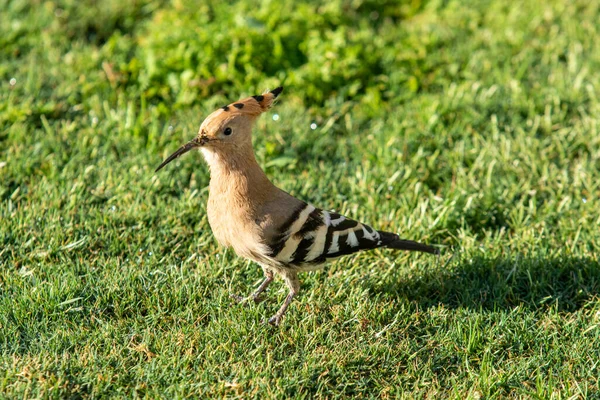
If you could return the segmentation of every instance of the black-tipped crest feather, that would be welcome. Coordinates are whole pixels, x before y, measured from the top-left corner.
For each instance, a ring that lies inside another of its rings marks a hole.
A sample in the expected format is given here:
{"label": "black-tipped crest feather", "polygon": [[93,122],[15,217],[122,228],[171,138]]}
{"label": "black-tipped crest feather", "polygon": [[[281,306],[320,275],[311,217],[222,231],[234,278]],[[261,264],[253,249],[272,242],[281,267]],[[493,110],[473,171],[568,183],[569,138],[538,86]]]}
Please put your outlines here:
{"label": "black-tipped crest feather", "polygon": [[283,87],[281,86],[274,89],[269,93],[272,93],[274,96],[274,98],[277,98],[279,94],[283,91]]}

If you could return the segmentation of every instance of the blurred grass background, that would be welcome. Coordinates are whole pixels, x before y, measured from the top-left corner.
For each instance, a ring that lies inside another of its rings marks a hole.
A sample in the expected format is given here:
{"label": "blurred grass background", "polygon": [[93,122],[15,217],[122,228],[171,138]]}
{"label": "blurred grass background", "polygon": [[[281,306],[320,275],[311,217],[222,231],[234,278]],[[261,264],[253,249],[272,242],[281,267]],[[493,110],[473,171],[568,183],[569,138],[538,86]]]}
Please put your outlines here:
{"label": "blurred grass background", "polygon": [[[600,155],[600,4],[584,0],[513,3],[499,0],[467,1],[151,1],[0,1],[0,392],[6,398],[165,397],[210,396],[240,398],[290,397],[473,398],[591,398],[598,395],[600,347],[599,183]],[[230,305],[229,293],[249,293],[261,277],[260,269],[217,247],[204,214],[209,174],[199,155],[188,155],[155,176],[153,169],[181,143],[192,138],[204,116],[221,105],[280,85],[286,88],[275,108],[259,120],[254,134],[257,157],[275,183],[291,193],[324,208],[335,209],[410,238],[445,246],[441,258],[378,251],[340,260],[323,271],[304,275],[302,291],[279,330],[261,324],[285,297],[285,288],[275,283],[265,304],[246,308]]]}

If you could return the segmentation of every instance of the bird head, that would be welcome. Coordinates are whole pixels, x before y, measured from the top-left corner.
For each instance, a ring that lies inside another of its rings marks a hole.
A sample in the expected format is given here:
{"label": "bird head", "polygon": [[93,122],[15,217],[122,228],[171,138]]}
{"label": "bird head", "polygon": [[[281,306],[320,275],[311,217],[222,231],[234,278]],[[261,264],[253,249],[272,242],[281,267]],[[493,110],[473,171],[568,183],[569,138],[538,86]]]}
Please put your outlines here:
{"label": "bird head", "polygon": [[202,123],[196,137],[181,147],[161,163],[156,172],[175,159],[195,148],[204,148],[208,150],[225,152],[249,146],[251,147],[251,131],[254,120],[273,105],[274,101],[282,91],[284,87],[279,87],[264,94],[252,96],[224,106],[210,114]]}

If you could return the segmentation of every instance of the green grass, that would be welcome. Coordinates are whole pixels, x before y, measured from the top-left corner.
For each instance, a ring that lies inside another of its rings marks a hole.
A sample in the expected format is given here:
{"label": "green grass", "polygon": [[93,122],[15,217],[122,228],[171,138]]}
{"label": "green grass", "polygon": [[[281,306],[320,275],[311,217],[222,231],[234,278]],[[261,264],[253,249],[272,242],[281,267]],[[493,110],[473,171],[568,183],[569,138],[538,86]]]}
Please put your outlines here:
{"label": "green grass", "polygon": [[[168,2],[149,0],[126,2],[0,0],[0,398],[67,398],[132,397],[331,398],[349,396],[388,398],[525,398],[556,399],[600,397],[600,205],[600,7],[585,0],[513,3],[500,0],[379,2],[339,0],[322,5],[312,2]],[[409,238],[442,245],[442,257],[377,251],[339,260],[322,271],[303,275],[301,293],[278,330],[263,324],[285,297],[285,286],[275,282],[265,303],[244,307],[231,304],[229,293],[248,294],[261,279],[261,269],[216,246],[205,215],[209,174],[199,154],[187,155],[156,175],[153,171],[160,161],[195,133],[203,117],[219,105],[284,84],[282,100],[256,124],[255,143],[258,159],[276,184],[315,205],[338,210]]]}

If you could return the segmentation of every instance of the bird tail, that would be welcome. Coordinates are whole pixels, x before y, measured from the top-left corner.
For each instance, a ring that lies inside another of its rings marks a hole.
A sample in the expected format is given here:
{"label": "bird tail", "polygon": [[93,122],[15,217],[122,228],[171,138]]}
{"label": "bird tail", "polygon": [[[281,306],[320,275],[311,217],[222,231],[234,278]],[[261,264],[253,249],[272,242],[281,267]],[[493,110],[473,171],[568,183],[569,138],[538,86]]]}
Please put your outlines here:
{"label": "bird tail", "polygon": [[397,235],[393,233],[379,231],[381,237],[383,242],[384,247],[395,249],[412,251],[416,251],[423,252],[431,254],[439,254],[439,250],[435,247],[414,241],[402,239]]}

